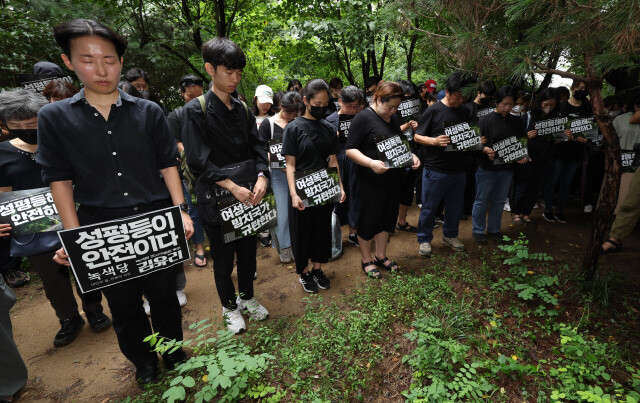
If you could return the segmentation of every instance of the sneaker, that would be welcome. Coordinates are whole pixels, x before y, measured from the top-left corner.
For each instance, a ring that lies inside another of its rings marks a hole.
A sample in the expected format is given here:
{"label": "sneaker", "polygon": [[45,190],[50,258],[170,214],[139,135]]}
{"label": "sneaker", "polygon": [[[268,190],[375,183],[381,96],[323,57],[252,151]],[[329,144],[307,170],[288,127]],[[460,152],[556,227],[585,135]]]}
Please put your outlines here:
{"label": "sneaker", "polygon": [[55,347],[60,347],[65,346],[69,344],[76,339],[77,335],[86,322],[84,320],[79,314],[77,314],[70,318],[60,321],[61,329],[57,333],[54,339],[53,343]]}
{"label": "sneaker", "polygon": [[180,306],[180,307],[184,307],[187,303],[187,298],[185,294],[184,290],[177,290],[176,293]]}
{"label": "sneaker", "polygon": [[236,302],[238,306],[239,311],[244,314],[249,314],[252,319],[257,320],[264,320],[268,318],[269,314],[266,308],[257,302],[255,298],[252,298],[248,300],[244,300],[237,296]]}
{"label": "sneaker", "polygon": [[510,202],[508,200],[504,205],[503,210],[509,212],[511,212]]}
{"label": "sneaker", "polygon": [[305,273],[304,273],[300,276],[299,281],[303,287],[304,290],[309,293],[314,293],[318,291],[318,284],[315,282],[313,274],[309,271]]}
{"label": "sneaker", "polygon": [[223,320],[229,331],[235,334],[238,334],[246,330],[246,325],[241,313],[239,306],[235,310],[231,310],[223,307]]}
{"label": "sneaker", "polygon": [[567,223],[566,219],[563,213],[559,212],[556,212],[555,216],[555,220],[560,223]]}
{"label": "sneaker", "polygon": [[593,205],[589,204],[585,205],[584,209],[584,213],[592,213],[593,211]]}
{"label": "sneaker", "polygon": [[536,202],[533,207],[533,209],[536,209],[541,208],[540,204],[537,202]]}
{"label": "sneaker", "polygon": [[285,248],[280,251],[280,257],[281,263],[291,263],[292,261],[292,252],[291,248]]}
{"label": "sneaker", "polygon": [[359,246],[357,235],[358,234],[349,234],[348,237],[348,242],[349,242],[357,246]]}
{"label": "sneaker", "polygon": [[422,208],[422,203],[418,203],[417,206],[418,208]]}
{"label": "sneaker", "polygon": [[270,235],[267,234],[266,236],[260,236],[259,239],[260,244],[264,247],[267,247],[271,245],[272,241]]}
{"label": "sneaker", "polygon": [[151,316],[150,306],[148,300],[146,299],[144,299],[143,306],[145,312],[147,316]]}
{"label": "sneaker", "polygon": [[440,224],[444,224],[444,216],[436,216],[435,221],[436,223]]}
{"label": "sneaker", "polygon": [[487,236],[486,238],[485,234],[479,233],[472,233],[472,237],[474,240],[475,241],[480,244],[487,244]]}
{"label": "sneaker", "polygon": [[108,316],[107,316],[101,311],[97,312],[85,312],[88,321],[93,331],[97,333],[103,331],[107,329],[111,326],[111,321]]}
{"label": "sneaker", "polygon": [[319,288],[325,290],[330,288],[331,287],[331,283],[330,282],[326,277],[321,269],[314,269],[310,272],[312,272],[314,280]]}
{"label": "sneaker", "polygon": [[463,243],[457,238],[451,238],[443,236],[441,241],[443,245],[451,246],[454,250],[459,251],[464,251],[465,247]]}
{"label": "sneaker", "polygon": [[420,243],[419,252],[420,255],[425,256],[430,256],[432,252],[431,244],[428,242],[423,242],[425,243]]}
{"label": "sneaker", "polygon": [[551,222],[555,222],[556,220],[556,218],[553,213],[549,211],[545,211],[543,214],[543,218],[547,221]]}

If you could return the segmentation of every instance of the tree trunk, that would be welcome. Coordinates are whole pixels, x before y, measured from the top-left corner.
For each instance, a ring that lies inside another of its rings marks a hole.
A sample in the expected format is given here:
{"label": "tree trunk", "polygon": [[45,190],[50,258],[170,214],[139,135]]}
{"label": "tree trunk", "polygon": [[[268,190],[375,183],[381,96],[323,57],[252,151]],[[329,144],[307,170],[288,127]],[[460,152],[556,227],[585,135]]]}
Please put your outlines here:
{"label": "tree trunk", "polygon": [[407,56],[407,79],[408,81],[412,81],[412,63],[413,55],[416,43],[417,43],[418,36],[419,35],[415,34],[411,37],[411,41],[409,49]]}

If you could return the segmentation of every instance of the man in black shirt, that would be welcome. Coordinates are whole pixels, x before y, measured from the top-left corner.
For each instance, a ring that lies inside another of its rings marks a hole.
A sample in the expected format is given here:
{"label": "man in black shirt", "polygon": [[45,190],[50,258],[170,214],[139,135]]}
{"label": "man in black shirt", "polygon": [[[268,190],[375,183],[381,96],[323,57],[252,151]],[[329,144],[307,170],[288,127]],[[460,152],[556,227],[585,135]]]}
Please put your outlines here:
{"label": "man in black shirt", "polygon": [[[212,79],[212,86],[204,98],[204,108],[198,98],[186,104],[181,127],[181,134],[189,167],[198,179],[197,195],[202,187],[214,194],[216,185],[230,192],[237,200],[247,204],[258,205],[267,190],[268,161],[265,144],[258,136],[255,116],[243,102],[231,96],[237,88],[247,61],[243,52],[234,42],[224,38],[216,38],[204,43],[202,50],[206,70]],[[251,236],[224,244],[220,223],[207,221],[203,213],[204,226],[211,243],[215,283],[223,309],[223,317],[230,331],[237,333],[247,329],[241,313],[248,312],[254,319],[262,320],[267,318],[269,312],[254,299],[253,283],[256,267],[256,236]],[[253,191],[230,179],[241,163],[247,168],[247,163],[256,167]],[[240,295],[236,298],[235,287],[231,278],[234,264],[234,256],[237,256],[238,289]],[[206,207],[198,195],[202,214]],[[211,209],[217,210],[215,203]]]}
{"label": "man in black shirt", "polygon": [[[46,105],[39,111],[37,161],[42,167],[43,180],[50,184],[52,194],[65,229],[107,221],[185,203],[177,167],[177,149],[161,109],[154,103],[130,96],[117,89],[127,42],[114,31],[95,21],[78,19],[59,24],[54,30],[55,39],[64,52],[62,58],[66,66],[75,72],[85,88],[74,97]],[[121,351],[137,367],[136,377],[141,384],[157,381],[158,356],[143,339],[154,331],[168,339],[182,340],[181,310],[174,289],[176,272],[175,266],[104,288],[103,292],[109,303]],[[171,369],[186,357],[181,348],[164,356],[165,367]],[[150,301],[153,314],[153,331],[142,306],[142,292]],[[59,249],[53,259],[60,264],[70,265],[65,250]],[[191,220],[186,212],[182,212],[186,236],[190,237],[193,231]],[[76,212],[76,202],[81,205]]]}
{"label": "man in black shirt", "polygon": [[466,181],[465,158],[465,152],[457,151],[445,151],[446,145],[450,143],[450,137],[444,134],[444,124],[459,123],[474,121],[469,108],[463,107],[462,84],[462,78],[459,73],[455,73],[447,79],[445,98],[427,109],[423,115],[413,140],[422,146],[421,158],[424,166],[422,196],[422,206],[418,226],[418,241],[420,245],[419,251],[422,256],[431,256],[431,244],[435,222],[435,215],[439,204],[444,199],[446,209],[442,243],[450,246],[455,250],[464,250],[464,245],[457,238],[460,218],[462,214],[464,190]]}

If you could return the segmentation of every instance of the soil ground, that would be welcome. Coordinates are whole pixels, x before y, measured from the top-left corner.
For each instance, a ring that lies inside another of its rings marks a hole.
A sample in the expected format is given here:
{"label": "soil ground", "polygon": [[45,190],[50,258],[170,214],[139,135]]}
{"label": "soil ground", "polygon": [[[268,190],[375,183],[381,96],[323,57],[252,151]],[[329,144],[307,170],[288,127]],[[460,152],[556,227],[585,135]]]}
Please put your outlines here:
{"label": "soil ground", "polygon": [[[19,300],[11,313],[15,339],[29,370],[29,380],[19,397],[18,402],[105,402],[139,393],[134,378],[134,367],[121,355],[113,329],[95,335],[87,324],[72,344],[62,348],[53,348],[52,340],[60,326],[40,286],[36,283],[15,290]],[[503,233],[513,237],[524,231],[530,241],[533,250],[545,251],[559,260],[578,264],[588,241],[591,224],[591,215],[584,214],[576,206],[566,214],[570,224],[548,223],[541,216],[542,210],[534,210],[534,224],[527,228],[512,226],[509,213],[503,214]],[[298,282],[294,266],[281,264],[273,248],[258,248],[258,277],[255,283],[256,297],[269,311],[272,318],[299,315],[303,312],[303,298],[307,296]],[[207,268],[197,268],[190,262],[186,263],[188,305],[183,308],[183,327],[186,339],[192,337],[187,326],[204,318],[210,319],[220,327],[221,307],[216,291],[209,256]],[[339,295],[346,294],[356,285],[366,280],[360,269],[360,254],[356,247],[346,242],[347,228],[343,226],[344,255],[324,267],[325,272],[332,282],[332,289],[322,292],[327,302]],[[619,273],[623,278],[616,293],[637,292],[640,276],[639,264],[640,237],[637,231],[625,243],[622,253],[608,255],[602,258],[602,267]],[[415,234],[397,232],[392,236],[388,251],[389,257],[408,267],[428,267],[429,261],[419,256]],[[471,254],[479,247],[471,240],[471,220],[460,222],[460,237]],[[448,254],[452,252],[440,244],[441,228],[434,230],[434,254]],[[416,225],[419,210],[414,206],[409,211],[409,222]],[[392,401],[398,398],[382,394],[375,401]],[[257,324],[247,321],[249,333]],[[640,333],[635,322],[635,336]],[[109,315],[108,308],[104,300],[105,312]]]}

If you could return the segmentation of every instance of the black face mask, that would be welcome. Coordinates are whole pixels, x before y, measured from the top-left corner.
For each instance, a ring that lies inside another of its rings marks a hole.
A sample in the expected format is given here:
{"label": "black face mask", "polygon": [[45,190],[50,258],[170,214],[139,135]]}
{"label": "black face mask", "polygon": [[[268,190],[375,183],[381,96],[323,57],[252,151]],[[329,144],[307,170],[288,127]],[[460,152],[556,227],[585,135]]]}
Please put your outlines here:
{"label": "black face mask", "polygon": [[12,138],[16,137],[28,144],[33,145],[37,144],[37,129],[10,129],[9,131]]}
{"label": "black face mask", "polygon": [[485,107],[489,107],[491,103],[492,99],[487,97],[483,98],[481,98],[480,101],[481,106]]}
{"label": "black face mask", "polygon": [[578,91],[574,91],[574,95],[573,95],[576,100],[581,100],[579,101],[585,100],[588,94],[588,91],[584,90],[576,90]]}
{"label": "black face mask", "polygon": [[328,107],[324,106],[317,106],[309,105],[309,111],[310,113],[314,118],[319,120],[325,117]]}

